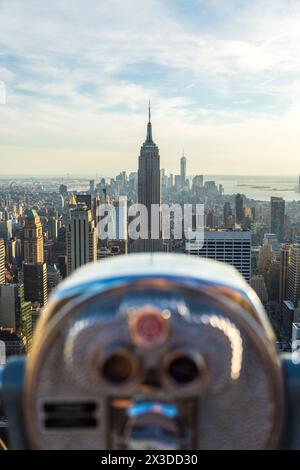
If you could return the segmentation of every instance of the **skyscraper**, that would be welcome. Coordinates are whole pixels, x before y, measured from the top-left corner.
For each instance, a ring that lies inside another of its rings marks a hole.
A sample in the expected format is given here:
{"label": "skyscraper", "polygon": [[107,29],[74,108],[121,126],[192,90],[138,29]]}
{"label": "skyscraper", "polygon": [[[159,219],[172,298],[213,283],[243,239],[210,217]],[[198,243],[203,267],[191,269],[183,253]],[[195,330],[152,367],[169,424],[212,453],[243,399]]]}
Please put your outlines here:
{"label": "skyscraper", "polygon": [[251,232],[238,230],[209,230],[205,232],[203,247],[202,245],[202,241],[193,240],[186,242],[186,252],[191,255],[195,255],[227,263],[233,266],[243,275],[247,282],[250,282],[251,272]]}
{"label": "skyscraper", "polygon": [[23,269],[24,291],[24,297],[26,301],[34,302],[38,302],[43,307],[47,302],[48,295],[47,284],[47,267],[46,263],[23,263]]}
{"label": "skyscraper", "polygon": [[26,351],[30,350],[32,338],[32,326],[31,303],[24,300],[24,289],[23,284],[10,283],[12,284],[6,284],[0,287],[0,326],[4,328],[9,328],[16,332],[20,333],[26,341]]}
{"label": "skyscraper", "polygon": [[6,244],[12,237],[12,220],[8,219],[9,220],[0,220],[0,237],[2,240],[3,238]]}
{"label": "skyscraper", "polygon": [[84,204],[88,207],[86,208],[92,211],[92,196],[89,194],[77,194],[76,197],[76,203],[79,204]]}
{"label": "skyscraper", "polygon": [[183,154],[180,160],[180,170],[181,182],[182,188],[185,184],[186,180],[186,165],[187,161],[185,156],[184,155],[184,151]]}
{"label": "skyscraper", "polygon": [[242,198],[242,195],[238,193],[235,197],[235,203],[236,219],[236,223],[239,224],[243,221],[244,217],[243,196]]}
{"label": "skyscraper", "polygon": [[270,245],[272,249],[272,251],[277,255],[275,256],[279,256],[280,252],[280,246],[278,242],[277,235],[273,233],[265,233],[264,236],[263,241],[263,245]]}
{"label": "skyscraper", "polygon": [[[157,146],[153,141],[152,135],[151,112],[149,102],[149,116],[147,128],[147,134],[146,139],[140,150],[138,173],[138,202],[146,207],[148,212],[148,239],[142,239],[136,240],[133,244],[133,251],[151,252],[158,251],[162,251],[161,228],[161,219],[159,216],[158,227],[151,226],[151,213],[152,205],[155,204],[159,205],[161,203],[160,184],[160,161],[159,150]],[[155,230],[156,227],[160,238],[156,239],[151,237],[151,229]]]}
{"label": "skyscraper", "polygon": [[292,334],[292,324],[294,320],[294,312],[297,307],[300,300],[300,244],[292,244],[290,250],[290,259],[288,268],[287,283],[287,290],[286,299],[283,303],[283,323],[284,331],[286,339],[290,339]]}
{"label": "skyscraper", "polygon": [[24,256],[24,263],[44,263],[43,242],[43,237],[42,224],[39,216],[35,210],[27,210],[26,215],[25,224],[23,230]]}
{"label": "skyscraper", "polygon": [[268,301],[268,294],[265,282],[263,275],[256,274],[251,277],[250,285],[254,290],[257,294],[262,302],[265,303]]}
{"label": "skyscraper", "polygon": [[285,202],[283,198],[279,197],[271,197],[271,233],[277,234],[277,238],[279,242],[282,242],[284,238],[284,226],[285,206]]}
{"label": "skyscraper", "polygon": [[175,191],[178,192],[181,190],[182,186],[182,182],[181,175],[175,175],[174,179],[174,183]]}
{"label": "skyscraper", "polygon": [[290,261],[288,271],[287,295],[288,300],[293,302],[295,309],[297,306],[299,300],[300,302],[300,244],[292,244],[290,252]]}
{"label": "skyscraper", "polygon": [[23,340],[21,337],[10,329],[7,329],[0,327],[0,344],[5,346],[4,351],[5,349],[4,356],[5,357],[13,356],[15,355],[24,354],[25,352],[25,348]]}
{"label": "skyscraper", "polygon": [[89,183],[89,193],[93,198],[95,195],[95,180],[90,180]]}
{"label": "skyscraper", "polygon": [[233,228],[234,224],[234,217],[232,211],[231,205],[229,202],[225,202],[224,206],[223,207],[223,217],[224,227],[227,228]]}
{"label": "skyscraper", "polygon": [[59,270],[55,264],[51,265],[48,265],[47,269],[47,273],[48,291],[49,293],[59,284],[62,279],[60,274]]}
{"label": "skyscraper", "polygon": [[269,301],[275,301],[277,304],[279,301],[280,279],[280,262],[275,259],[271,263],[267,272],[267,288]]}
{"label": "skyscraper", "polygon": [[25,224],[23,228],[23,237],[24,257],[23,270],[24,292],[25,300],[31,302],[39,302],[41,306],[45,305],[47,302],[47,268],[46,263],[44,263],[43,237],[42,224],[39,216],[35,210],[28,210],[26,213]]}
{"label": "skyscraper", "polygon": [[48,239],[51,240],[56,240],[58,236],[58,220],[56,216],[55,215],[51,215],[48,219]]}
{"label": "skyscraper", "polygon": [[287,297],[287,284],[288,270],[290,254],[290,246],[288,245],[283,245],[281,246],[280,255],[280,274],[279,295],[279,304],[281,312],[282,312],[283,304],[284,301]]}
{"label": "skyscraper", "polygon": [[[113,228],[116,240],[124,241],[127,246],[128,231],[127,222],[128,217],[127,202],[127,196],[119,196],[118,200],[114,201],[113,205],[115,210],[113,221]],[[126,250],[127,253],[127,247]]]}
{"label": "skyscraper", "polygon": [[95,225],[91,212],[84,204],[79,204],[75,209],[71,210],[70,220],[67,227],[67,265],[68,275],[79,267],[87,263],[97,261],[97,237]]}
{"label": "skyscraper", "polygon": [[203,175],[195,175],[192,180],[192,190],[195,191],[195,190],[203,188]]}
{"label": "skyscraper", "polygon": [[5,243],[3,239],[0,239],[0,285],[4,284],[5,282]]}

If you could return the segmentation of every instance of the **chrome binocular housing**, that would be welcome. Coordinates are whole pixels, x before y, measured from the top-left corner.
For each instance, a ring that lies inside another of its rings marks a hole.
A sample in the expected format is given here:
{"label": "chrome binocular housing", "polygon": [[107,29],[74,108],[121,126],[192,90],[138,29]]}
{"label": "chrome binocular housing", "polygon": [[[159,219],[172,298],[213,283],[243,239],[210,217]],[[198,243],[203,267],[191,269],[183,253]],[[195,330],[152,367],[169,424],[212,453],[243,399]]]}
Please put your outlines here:
{"label": "chrome binocular housing", "polygon": [[[285,445],[285,425],[288,418],[287,404],[292,404],[296,389],[287,389],[287,383],[298,375],[298,368],[278,354],[274,334],[265,312],[256,294],[235,269],[225,264],[185,255],[151,253],[117,257],[80,268],[56,289],[37,327],[31,352],[21,367],[19,359],[8,364],[3,372],[3,401],[7,403],[8,417],[14,423],[19,420],[19,430],[11,433],[12,444],[16,447],[40,449],[273,449]],[[21,376],[17,411],[12,411],[10,390],[17,370]],[[297,440],[294,436],[289,445],[295,448]]]}

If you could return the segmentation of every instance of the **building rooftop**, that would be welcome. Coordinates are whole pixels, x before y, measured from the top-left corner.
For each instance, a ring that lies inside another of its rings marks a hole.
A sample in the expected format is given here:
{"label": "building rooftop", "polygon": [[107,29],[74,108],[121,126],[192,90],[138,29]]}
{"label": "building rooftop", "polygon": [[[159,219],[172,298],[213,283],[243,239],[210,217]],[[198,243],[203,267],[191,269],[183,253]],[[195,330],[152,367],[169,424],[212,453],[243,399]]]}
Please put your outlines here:
{"label": "building rooftop", "polygon": [[[204,240],[209,239],[226,239],[230,240],[234,239],[241,240],[239,239],[251,240],[251,232],[249,231],[235,230],[221,230],[223,229],[217,230],[209,230],[205,229],[204,232]],[[196,241],[198,240],[193,239],[192,238],[191,242]]]}
{"label": "building rooftop", "polygon": [[293,310],[294,310],[295,307],[294,306],[293,302],[289,300],[285,300],[283,303],[287,306],[288,309]]}
{"label": "building rooftop", "polygon": [[52,265],[48,265],[48,269],[47,267],[48,273],[54,273],[58,272],[58,269],[56,265],[54,264]]}
{"label": "building rooftop", "polygon": [[33,219],[39,216],[38,215],[38,214],[36,210],[32,209],[33,210],[26,210],[25,214],[28,218]]}
{"label": "building rooftop", "polygon": [[0,329],[0,341],[8,342],[11,341],[22,341],[20,337],[15,333],[10,331]]}

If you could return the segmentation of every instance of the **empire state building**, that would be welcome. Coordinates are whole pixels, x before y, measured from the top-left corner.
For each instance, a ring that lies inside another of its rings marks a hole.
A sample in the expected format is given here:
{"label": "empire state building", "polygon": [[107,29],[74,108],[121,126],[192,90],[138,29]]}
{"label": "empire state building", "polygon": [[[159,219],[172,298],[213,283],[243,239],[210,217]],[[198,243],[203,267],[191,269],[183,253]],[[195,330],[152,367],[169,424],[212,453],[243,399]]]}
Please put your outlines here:
{"label": "empire state building", "polygon": [[[146,139],[140,149],[138,173],[138,203],[143,205],[147,208],[148,214],[148,239],[143,239],[137,240],[133,251],[146,252],[162,251],[163,247],[161,233],[161,218],[159,214],[157,218],[156,227],[151,224],[151,211],[153,211],[153,204],[160,205],[161,201],[160,167],[160,158],[158,146],[154,142],[152,136],[151,111],[149,101],[149,117],[147,127],[147,134]],[[155,230],[157,235],[154,239],[153,236]]]}

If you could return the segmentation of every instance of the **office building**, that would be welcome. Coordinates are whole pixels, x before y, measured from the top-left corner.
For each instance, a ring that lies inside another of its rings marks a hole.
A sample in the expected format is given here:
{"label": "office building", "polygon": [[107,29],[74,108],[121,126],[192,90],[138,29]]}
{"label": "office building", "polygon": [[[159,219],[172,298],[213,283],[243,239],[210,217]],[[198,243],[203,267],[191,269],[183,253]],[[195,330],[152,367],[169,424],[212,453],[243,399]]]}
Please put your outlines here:
{"label": "office building", "polygon": [[48,221],[48,239],[51,240],[56,240],[58,236],[58,220],[56,216],[49,216]]}
{"label": "office building", "polygon": [[95,197],[95,180],[90,180],[89,183],[89,193],[93,199],[94,195]]}
{"label": "office building", "polygon": [[63,280],[64,279],[67,277],[67,256],[65,255],[62,255],[58,256],[58,267],[60,274]]}
{"label": "office building", "polygon": [[17,330],[18,324],[17,300],[18,294],[18,284],[5,284],[0,287],[0,326],[7,328],[12,328],[14,332]]}
{"label": "office building", "polygon": [[8,328],[15,332],[18,332],[24,339],[24,343],[26,347],[26,351],[30,351],[32,340],[32,327],[31,304],[30,302],[26,302],[24,298],[24,287],[22,283],[18,284],[13,283],[0,286],[0,326],[4,328]]}
{"label": "office building", "polygon": [[12,329],[8,329],[0,327],[0,343],[5,344],[5,357],[7,358],[11,356],[24,354],[26,351],[24,343],[22,339],[19,334],[15,333]]}
{"label": "office building", "polygon": [[266,245],[270,245],[272,249],[276,256],[279,256],[280,254],[280,245],[278,241],[277,235],[273,233],[267,233],[265,234],[264,235],[263,244]]}
{"label": "office building", "polygon": [[24,296],[26,301],[34,302],[38,302],[43,307],[47,302],[48,297],[47,282],[47,267],[46,263],[23,263],[23,272],[24,292]]}
{"label": "office building", "polygon": [[[127,203],[127,197],[119,196],[118,200],[114,202],[114,208],[115,210],[113,223],[114,225],[114,232],[116,240],[124,241],[125,245],[127,246],[128,232],[128,226],[127,222],[128,218]],[[127,247],[125,252],[127,253]]]}
{"label": "office building", "polygon": [[209,210],[205,217],[205,226],[209,228],[218,228],[220,225],[220,219],[218,211],[216,208],[211,208],[213,209]]}
{"label": "office building", "polygon": [[32,322],[32,326],[33,332],[35,331],[37,324],[40,318],[42,313],[42,309],[39,303],[36,302],[31,304],[31,310]]}
{"label": "office building", "polygon": [[59,193],[64,196],[67,196],[68,194],[68,190],[67,185],[63,184],[62,183],[59,187]]}
{"label": "office building", "polygon": [[97,235],[94,221],[92,217],[91,211],[87,208],[85,204],[79,204],[75,209],[71,210],[70,219],[67,228],[66,236],[67,242],[67,269],[68,275],[79,267],[90,262],[95,262],[97,259]]}
{"label": "office building", "polygon": [[[140,150],[138,173],[138,203],[144,205],[147,210],[147,220],[144,222],[148,225],[142,229],[146,232],[147,239],[140,239],[136,240],[131,244],[132,248],[132,251],[147,252],[162,251],[163,248],[161,234],[161,217],[159,216],[154,227],[151,223],[151,217],[152,205],[159,205],[161,201],[160,168],[160,159],[159,150],[152,137],[152,126],[151,121],[150,102],[149,104],[149,116],[147,128],[147,134],[146,139]],[[157,232],[157,237],[151,236],[151,231]]]}
{"label": "office building", "polygon": [[280,262],[277,260],[273,260],[270,265],[267,272],[266,281],[268,296],[269,301],[273,301],[277,303],[279,303],[280,278]]}
{"label": "office building", "polygon": [[12,228],[12,220],[8,219],[9,220],[0,220],[0,239],[4,239],[4,240],[7,245],[7,242],[11,239],[13,235]]}
{"label": "office building", "polygon": [[15,332],[17,328],[17,322],[16,301],[15,290],[17,287],[16,285],[4,284],[0,286],[0,326],[4,328],[12,328]]}
{"label": "office building", "polygon": [[227,229],[234,228],[235,222],[235,218],[232,210],[231,205],[229,202],[225,202],[224,206],[223,207],[223,219],[224,227]]}
{"label": "office building", "polygon": [[257,294],[261,301],[261,302],[265,304],[268,300],[268,294],[264,278],[262,275],[257,274],[257,275],[252,275],[250,284],[253,289]]}
{"label": "office building", "polygon": [[23,255],[22,240],[20,239],[16,239],[15,248],[16,260],[18,264],[21,264],[23,260]]}
{"label": "office building", "polygon": [[181,175],[175,175],[174,180],[174,186],[175,192],[179,192],[182,188],[182,180]]}
{"label": "office building", "polygon": [[197,193],[201,189],[203,188],[203,179],[204,181],[203,175],[197,175],[193,177],[192,182],[192,191]]}
{"label": "office building", "polygon": [[288,245],[283,245],[281,246],[280,255],[280,271],[279,292],[279,304],[281,312],[282,312],[284,300],[287,299],[287,284],[288,272],[290,253],[290,246]]}
{"label": "office building", "polygon": [[161,169],[161,185],[162,189],[166,191],[168,188],[168,177],[166,173],[166,170],[165,169]]}
{"label": "office building", "polygon": [[292,332],[292,324],[294,321],[294,313],[297,306],[300,301],[300,244],[293,244],[290,248],[290,256],[287,277],[286,298],[283,303],[282,315],[282,319],[285,338],[288,340],[291,340]]}
{"label": "office building", "polygon": [[271,245],[265,244],[260,248],[258,258],[257,265],[257,269],[258,273],[263,275],[265,280],[266,283],[267,281],[268,271],[269,269],[271,264],[276,260],[276,256],[272,249]]}
{"label": "office building", "polygon": [[283,198],[279,197],[271,197],[271,216],[270,214],[271,221],[270,225],[271,233],[276,234],[277,238],[280,243],[284,240],[284,233],[285,211],[285,202]]}
{"label": "office building", "polygon": [[241,224],[244,218],[244,210],[243,201],[243,197],[242,195],[238,193],[235,197],[235,208],[236,222],[237,224]]}
{"label": "office building", "polygon": [[0,285],[4,284],[5,282],[5,252],[6,254],[5,247],[5,243],[3,239],[0,239]]}
{"label": "office building", "polygon": [[87,209],[93,211],[92,202],[92,198],[91,194],[77,194],[76,197],[76,201],[77,205],[83,204],[86,205]]}
{"label": "office building", "polygon": [[186,242],[186,252],[191,255],[195,255],[227,263],[233,266],[243,275],[247,282],[250,282],[251,274],[251,233],[246,231],[232,230],[212,230],[204,232],[204,243],[202,247],[202,242],[195,240],[193,240]]}
{"label": "office building", "polygon": [[48,265],[47,272],[48,292],[49,293],[61,282],[62,278],[60,274],[59,270],[55,264],[51,265]]}
{"label": "office building", "polygon": [[174,175],[172,174],[170,174],[168,178],[168,188],[171,189],[173,188],[174,184]]}
{"label": "office building", "polygon": [[32,317],[31,302],[25,301],[24,290],[24,284],[19,282],[18,287],[17,309],[18,315],[19,325],[17,331],[21,336],[27,352],[29,352],[31,349],[33,334],[33,322]]}
{"label": "office building", "polygon": [[6,245],[7,254],[6,255],[8,262],[12,264],[17,262],[17,258],[16,253],[17,246],[16,239],[12,238],[11,238]]}
{"label": "office building", "polygon": [[300,298],[300,244],[292,244],[290,251],[290,260],[288,269],[287,292],[287,299],[291,301],[294,305],[296,307]]}
{"label": "office building", "polygon": [[184,187],[186,182],[186,170],[187,160],[183,152],[183,154],[180,160],[180,172],[181,182],[181,186]]}
{"label": "office building", "polygon": [[43,242],[43,235],[42,224],[39,216],[35,210],[28,210],[26,213],[25,224],[23,228],[23,236],[24,258],[24,263],[44,263]]}

